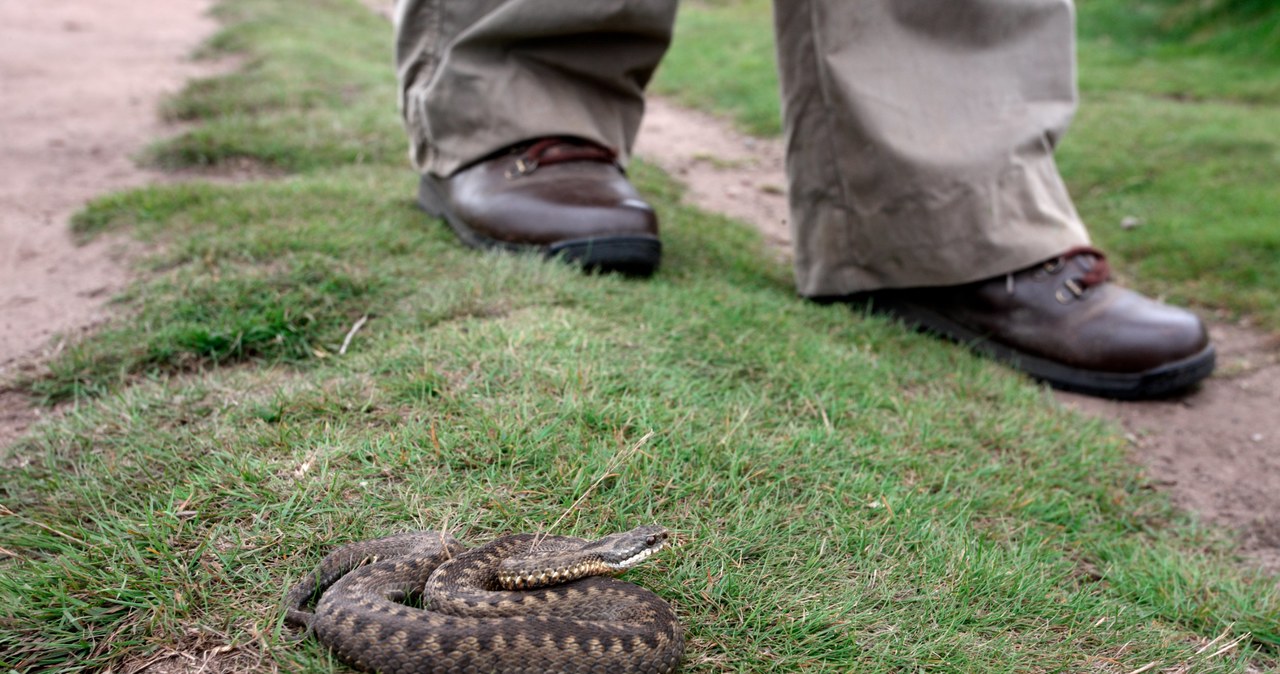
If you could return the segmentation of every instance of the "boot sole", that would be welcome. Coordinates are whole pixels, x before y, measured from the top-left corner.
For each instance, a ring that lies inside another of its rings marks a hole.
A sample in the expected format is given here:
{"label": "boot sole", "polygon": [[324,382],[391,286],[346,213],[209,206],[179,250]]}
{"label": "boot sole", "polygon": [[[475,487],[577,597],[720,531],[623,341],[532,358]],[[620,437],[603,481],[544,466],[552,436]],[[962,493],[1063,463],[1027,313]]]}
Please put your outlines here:
{"label": "boot sole", "polygon": [[424,176],[420,181],[417,203],[422,210],[432,216],[441,218],[464,244],[475,249],[538,254],[551,259],[557,259],[592,272],[615,273],[637,277],[649,277],[656,271],[661,261],[662,247],[658,237],[649,235],[627,235],[590,237],[564,240],[545,245],[504,241],[491,238],[469,226],[448,207],[446,201],[430,179]]}
{"label": "boot sole", "polygon": [[988,335],[977,332],[920,305],[883,297],[875,297],[857,302],[872,313],[898,319],[914,329],[934,334],[966,346],[974,351],[1017,369],[1060,390],[1119,400],[1135,400],[1167,398],[1186,390],[1209,376],[1216,366],[1216,352],[1212,344],[1192,356],[1141,372],[1111,372],[1090,370],[1068,366],[991,340]]}

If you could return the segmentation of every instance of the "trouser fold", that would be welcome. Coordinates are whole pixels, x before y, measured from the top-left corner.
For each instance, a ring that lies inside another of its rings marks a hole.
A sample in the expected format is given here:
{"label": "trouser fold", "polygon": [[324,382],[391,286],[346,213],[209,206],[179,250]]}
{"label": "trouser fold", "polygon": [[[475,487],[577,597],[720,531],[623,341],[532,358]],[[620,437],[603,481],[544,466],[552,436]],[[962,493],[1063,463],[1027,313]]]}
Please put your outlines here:
{"label": "trouser fold", "polygon": [[[1074,18],[1070,0],[777,0],[774,10],[784,117],[797,288],[805,296],[834,296],[885,288],[960,284],[1020,269],[1089,241],[1056,168],[1052,153],[1075,111]],[[568,135],[589,139],[629,156],[643,111],[643,91],[671,39],[675,0],[400,0],[396,13],[401,108],[418,170],[444,176],[503,147],[541,136]]]}

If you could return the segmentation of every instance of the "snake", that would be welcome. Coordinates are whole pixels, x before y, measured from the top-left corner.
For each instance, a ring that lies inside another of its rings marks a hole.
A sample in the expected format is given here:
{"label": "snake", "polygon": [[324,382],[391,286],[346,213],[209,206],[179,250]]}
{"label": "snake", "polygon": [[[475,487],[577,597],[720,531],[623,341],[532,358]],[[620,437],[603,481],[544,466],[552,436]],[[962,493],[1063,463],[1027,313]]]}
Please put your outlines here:
{"label": "snake", "polygon": [[684,651],[684,633],[671,606],[654,592],[613,577],[670,545],[670,533],[661,526],[644,526],[591,541],[576,537],[511,534],[468,550],[446,531],[415,531],[339,546],[285,594],[285,623],[311,633],[340,659],[357,670],[390,674],[552,673],[666,674],[677,671]]}

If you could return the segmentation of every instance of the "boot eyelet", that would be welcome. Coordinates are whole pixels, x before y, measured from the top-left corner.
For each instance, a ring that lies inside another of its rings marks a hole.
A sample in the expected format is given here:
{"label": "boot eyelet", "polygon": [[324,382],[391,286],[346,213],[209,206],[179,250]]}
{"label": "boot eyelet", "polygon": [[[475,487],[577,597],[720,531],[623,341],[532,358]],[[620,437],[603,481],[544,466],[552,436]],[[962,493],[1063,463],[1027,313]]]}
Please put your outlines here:
{"label": "boot eyelet", "polygon": [[1070,278],[1065,281],[1062,288],[1058,289],[1055,294],[1056,299],[1062,304],[1066,304],[1075,299],[1078,299],[1083,297],[1087,289],[1078,279]]}
{"label": "boot eyelet", "polygon": [[514,167],[510,168],[506,171],[505,176],[508,180],[512,180],[532,174],[539,167],[539,163],[537,159],[527,159],[524,157],[518,157],[515,162]]}

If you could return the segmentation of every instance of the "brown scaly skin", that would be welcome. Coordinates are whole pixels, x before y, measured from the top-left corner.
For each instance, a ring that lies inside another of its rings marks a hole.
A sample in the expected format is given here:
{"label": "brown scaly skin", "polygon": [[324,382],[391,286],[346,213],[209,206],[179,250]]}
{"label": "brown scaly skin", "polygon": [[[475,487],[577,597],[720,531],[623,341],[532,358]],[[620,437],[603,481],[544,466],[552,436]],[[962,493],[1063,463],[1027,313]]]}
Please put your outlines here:
{"label": "brown scaly skin", "polygon": [[[575,569],[598,573],[617,573],[611,565],[628,558],[634,564],[666,545],[667,532],[659,527],[643,527],[594,542],[568,537],[507,536],[467,552],[449,534],[433,531],[412,533],[342,546],[324,559],[316,572],[290,590],[286,599],[286,623],[309,628],[344,661],[362,671],[413,674],[560,672],[670,673],[677,670],[683,650],[683,633],[670,607],[658,596],[634,585],[606,577],[590,576],[539,589],[512,591],[499,589],[498,568],[503,559],[512,558],[519,577],[565,575],[564,570]],[[401,604],[421,593],[425,610]],[[315,593],[321,592],[313,613],[304,609]]]}

